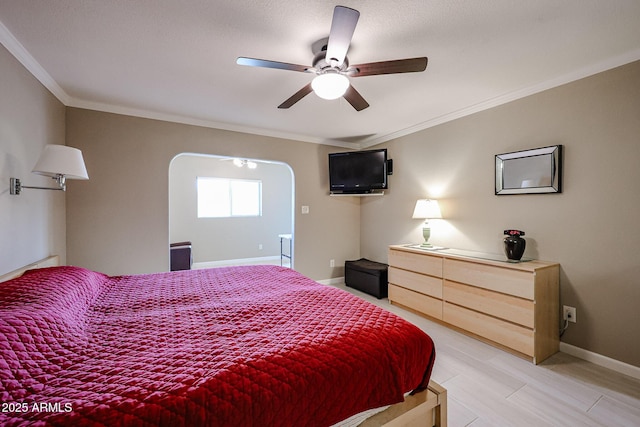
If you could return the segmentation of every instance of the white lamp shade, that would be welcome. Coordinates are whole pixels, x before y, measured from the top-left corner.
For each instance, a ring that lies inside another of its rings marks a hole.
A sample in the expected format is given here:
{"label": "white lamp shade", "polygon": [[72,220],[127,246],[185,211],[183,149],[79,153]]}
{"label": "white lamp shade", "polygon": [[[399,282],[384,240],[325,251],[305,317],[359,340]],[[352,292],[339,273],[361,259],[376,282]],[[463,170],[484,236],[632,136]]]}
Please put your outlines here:
{"label": "white lamp shade", "polygon": [[47,176],[55,177],[61,175],[68,179],[76,179],[85,180],[89,179],[81,151],[75,148],[62,145],[46,145],[37,162],[32,171],[34,173]]}
{"label": "white lamp shade", "polygon": [[314,91],[320,98],[331,100],[339,98],[344,95],[350,84],[348,78],[344,75],[336,73],[326,73],[317,76],[313,79],[311,84]]}
{"label": "white lamp shade", "polygon": [[441,212],[437,200],[421,199],[417,201],[414,210],[412,218],[417,219],[431,219],[442,218]]}

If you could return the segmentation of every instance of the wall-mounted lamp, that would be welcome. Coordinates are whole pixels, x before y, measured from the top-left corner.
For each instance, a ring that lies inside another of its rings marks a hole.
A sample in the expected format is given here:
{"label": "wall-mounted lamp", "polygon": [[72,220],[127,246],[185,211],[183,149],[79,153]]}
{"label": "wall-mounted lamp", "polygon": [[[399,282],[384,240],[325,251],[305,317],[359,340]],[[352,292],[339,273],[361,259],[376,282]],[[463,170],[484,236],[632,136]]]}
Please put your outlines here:
{"label": "wall-mounted lamp", "polygon": [[428,241],[430,237],[430,226],[428,220],[433,219],[442,218],[441,212],[437,200],[423,199],[419,199],[416,203],[412,218],[417,219],[425,219],[423,227],[423,236],[425,240],[421,245],[423,247],[429,248],[433,246]]}
{"label": "wall-mounted lamp", "polygon": [[19,195],[23,189],[66,190],[66,179],[78,179],[85,180],[89,179],[81,151],[75,148],[62,145],[46,145],[37,162],[32,171],[34,173],[50,177],[56,181],[57,187],[24,186],[18,178],[10,178],[10,194],[15,195]]}

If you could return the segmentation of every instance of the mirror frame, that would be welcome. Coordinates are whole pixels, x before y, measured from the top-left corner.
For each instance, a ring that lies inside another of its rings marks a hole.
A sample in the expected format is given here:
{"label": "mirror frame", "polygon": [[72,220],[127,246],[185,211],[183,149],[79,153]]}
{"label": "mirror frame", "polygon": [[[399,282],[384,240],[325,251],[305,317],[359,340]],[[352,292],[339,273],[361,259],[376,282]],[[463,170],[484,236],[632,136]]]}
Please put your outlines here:
{"label": "mirror frame", "polygon": [[[495,195],[524,194],[557,193],[562,193],[562,144],[552,146],[520,151],[500,154],[495,156]],[[535,187],[509,188],[504,187],[505,178],[504,173],[504,165],[506,160],[523,159],[550,154],[551,161],[549,166],[550,174],[550,185]]]}

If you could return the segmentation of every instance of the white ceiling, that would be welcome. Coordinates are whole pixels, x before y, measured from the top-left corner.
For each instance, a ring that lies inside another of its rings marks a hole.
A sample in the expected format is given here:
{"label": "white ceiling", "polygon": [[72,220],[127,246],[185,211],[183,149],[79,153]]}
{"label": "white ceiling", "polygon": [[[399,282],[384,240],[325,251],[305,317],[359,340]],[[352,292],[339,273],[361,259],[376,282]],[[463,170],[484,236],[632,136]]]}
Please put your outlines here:
{"label": "white ceiling", "polygon": [[[320,0],[0,0],[0,41],[66,105],[342,146],[365,147],[640,59],[640,0],[342,0],[338,3]],[[312,74],[241,66],[234,63],[238,55],[311,66],[311,44],[329,34],[334,5],[353,7],[361,13],[348,56],[352,64],[425,56],[430,59],[426,72],[353,78],[352,84],[372,106],[358,113],[343,99],[326,102],[312,93],[286,111],[276,107],[311,80]]]}

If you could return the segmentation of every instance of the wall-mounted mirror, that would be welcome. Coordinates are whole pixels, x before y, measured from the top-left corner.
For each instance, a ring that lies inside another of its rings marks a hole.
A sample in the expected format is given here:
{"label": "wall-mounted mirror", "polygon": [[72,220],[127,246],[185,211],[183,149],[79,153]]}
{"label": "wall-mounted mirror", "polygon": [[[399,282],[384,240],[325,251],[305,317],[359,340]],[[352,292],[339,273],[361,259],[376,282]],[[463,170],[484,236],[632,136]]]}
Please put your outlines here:
{"label": "wall-mounted mirror", "polygon": [[495,155],[495,195],[515,194],[558,193],[562,192],[562,145],[553,146]]}

